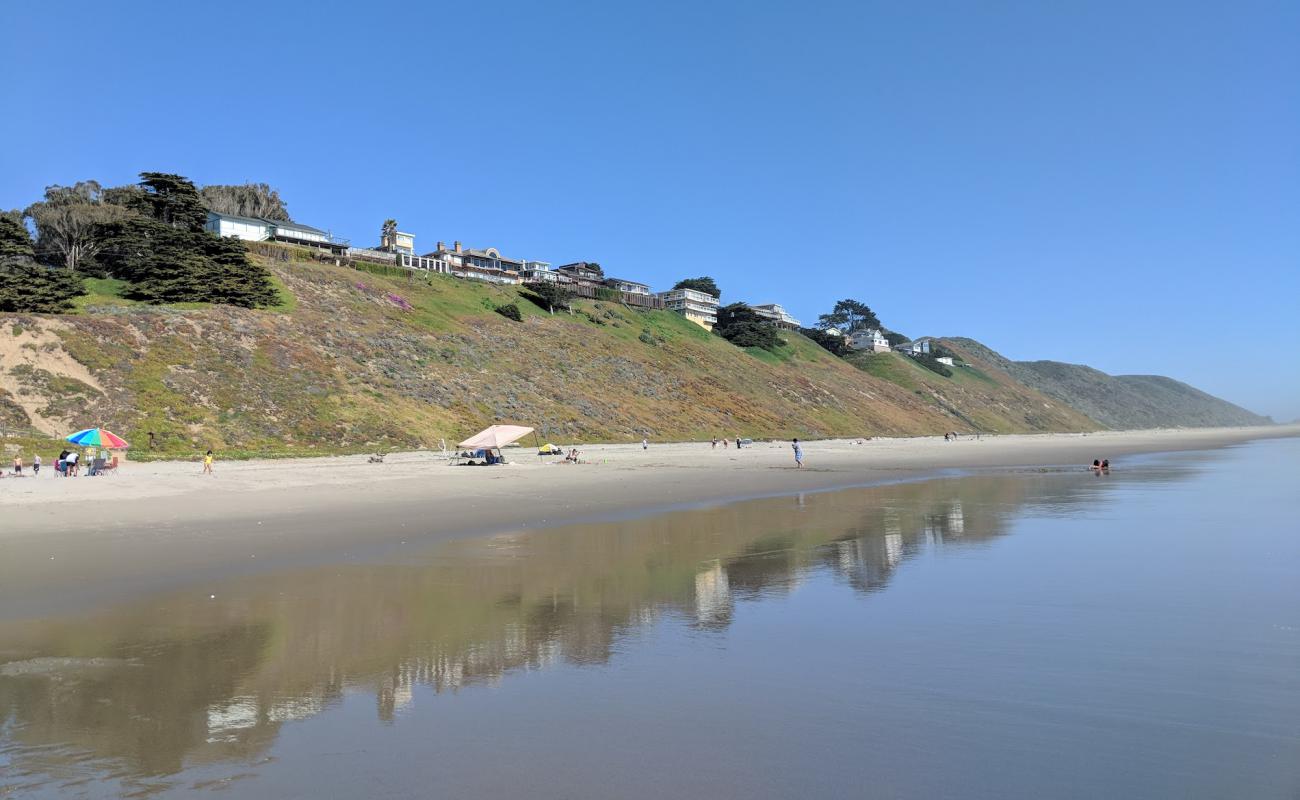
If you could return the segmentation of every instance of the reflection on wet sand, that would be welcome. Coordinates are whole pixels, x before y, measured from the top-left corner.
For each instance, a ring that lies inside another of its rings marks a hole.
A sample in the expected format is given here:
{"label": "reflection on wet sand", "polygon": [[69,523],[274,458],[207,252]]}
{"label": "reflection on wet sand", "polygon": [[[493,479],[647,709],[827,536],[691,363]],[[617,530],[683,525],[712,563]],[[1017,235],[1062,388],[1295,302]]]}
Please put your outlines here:
{"label": "reflection on wet sand", "polygon": [[318,714],[353,690],[373,693],[378,719],[390,721],[413,700],[416,685],[445,693],[556,662],[602,665],[617,654],[624,636],[667,615],[708,635],[728,627],[738,602],[788,592],[815,571],[827,570],[860,593],[879,591],[906,560],[926,551],[987,541],[1004,534],[1009,517],[1033,505],[1050,513],[1094,500],[1108,485],[1064,475],[986,476],[764,500],[640,519],[441,543],[428,551],[377,564],[343,564],[230,580],[209,597],[208,587],[146,598],[94,616],[30,620],[0,625],[0,766],[9,761],[9,775],[0,788],[52,786],[89,771],[127,781],[170,775],[197,764],[253,761],[268,748],[285,722]]}

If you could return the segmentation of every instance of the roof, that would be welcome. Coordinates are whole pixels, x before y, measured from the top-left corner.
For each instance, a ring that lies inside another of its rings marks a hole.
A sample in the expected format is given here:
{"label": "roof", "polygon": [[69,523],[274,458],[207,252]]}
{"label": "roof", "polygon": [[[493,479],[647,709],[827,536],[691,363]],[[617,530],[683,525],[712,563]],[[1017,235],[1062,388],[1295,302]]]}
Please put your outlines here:
{"label": "roof", "polygon": [[262,218],[254,218],[212,211],[208,211],[210,215],[223,219],[255,224],[259,224],[290,228],[326,235],[327,231],[303,224],[291,221],[273,220]]}

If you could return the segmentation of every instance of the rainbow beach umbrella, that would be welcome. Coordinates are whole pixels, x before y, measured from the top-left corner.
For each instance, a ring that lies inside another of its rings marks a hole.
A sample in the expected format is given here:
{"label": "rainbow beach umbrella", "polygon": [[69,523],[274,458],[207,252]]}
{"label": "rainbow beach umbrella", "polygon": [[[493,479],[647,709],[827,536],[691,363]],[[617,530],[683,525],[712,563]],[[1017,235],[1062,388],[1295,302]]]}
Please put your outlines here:
{"label": "rainbow beach umbrella", "polygon": [[109,449],[125,449],[130,446],[125,440],[113,433],[101,428],[89,428],[69,435],[66,440],[75,445],[99,447]]}

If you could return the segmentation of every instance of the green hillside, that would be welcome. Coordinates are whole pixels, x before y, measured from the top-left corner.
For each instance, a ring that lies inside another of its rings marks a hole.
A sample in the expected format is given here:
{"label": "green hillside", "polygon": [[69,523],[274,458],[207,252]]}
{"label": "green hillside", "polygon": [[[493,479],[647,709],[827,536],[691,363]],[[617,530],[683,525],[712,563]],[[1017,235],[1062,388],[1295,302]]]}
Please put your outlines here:
{"label": "green hillside", "polygon": [[[0,425],[11,442],[51,438],[89,425],[103,425],[126,436],[144,457],[152,431],[159,454],[188,454],[211,446],[228,455],[325,453],[440,446],[497,421],[535,425],[543,437],[563,442],[705,439],[716,436],[803,437],[933,434],[949,430],[1016,431],[1092,430],[1108,422],[1021,378],[1027,372],[964,340],[952,340],[973,365],[944,378],[899,355],[836,357],[797,333],[781,332],[784,343],[774,351],[738,348],[668,311],[635,311],[614,302],[581,301],[572,313],[548,314],[522,297],[517,288],[407,272],[381,275],[304,260],[288,249],[275,258],[255,257],[271,271],[282,302],[267,311],[208,304],[150,305],[122,300],[115,281],[95,281],[74,314],[5,314],[0,322]],[[1169,384],[1122,383],[1150,400],[1151,409],[1188,396]],[[519,306],[521,322],[494,312],[506,302]]]}
{"label": "green hillside", "polygon": [[1271,424],[1271,420],[1175,380],[1159,376],[1112,376],[1088,366],[1051,361],[1014,362],[971,339],[953,338],[945,341],[968,357],[994,366],[1020,383],[1037,390],[1061,403],[1066,403],[1109,428],[1128,429],[1163,427],[1203,427]]}
{"label": "green hillside", "polygon": [[845,360],[875,377],[891,382],[912,392],[916,397],[954,420],[949,429],[960,431],[1013,432],[1043,430],[1093,431],[1100,427],[1096,422],[1071,407],[1018,383],[1003,371],[970,359],[970,366],[953,368],[951,377],[942,376],[922,366],[912,358],[896,353],[859,353],[848,355]]}

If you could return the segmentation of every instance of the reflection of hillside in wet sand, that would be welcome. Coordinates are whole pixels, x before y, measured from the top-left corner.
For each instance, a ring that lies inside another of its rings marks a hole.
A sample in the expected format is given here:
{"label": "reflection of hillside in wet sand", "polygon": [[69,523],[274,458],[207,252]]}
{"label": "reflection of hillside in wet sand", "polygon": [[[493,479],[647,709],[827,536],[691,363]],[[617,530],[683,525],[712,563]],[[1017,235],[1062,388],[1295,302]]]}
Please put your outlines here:
{"label": "reflection of hillside in wet sand", "polygon": [[0,715],[8,722],[6,754],[23,775],[57,775],[76,758],[108,758],[119,777],[166,775],[188,764],[253,758],[273,740],[282,722],[317,714],[350,689],[374,692],[379,718],[391,719],[421,684],[441,693],[557,662],[602,665],[616,653],[624,635],[669,614],[705,631],[726,628],[738,602],[790,591],[812,570],[830,570],[860,592],[880,590],[903,561],[927,549],[992,539],[1004,533],[1008,516],[1032,504],[1047,508],[1089,501],[1107,485],[1062,475],[977,477],[763,500],[642,519],[442,543],[420,556],[403,556],[402,563],[348,564],[234,580],[218,588],[216,600],[198,591],[181,592],[88,618],[34,620],[0,625]]}

